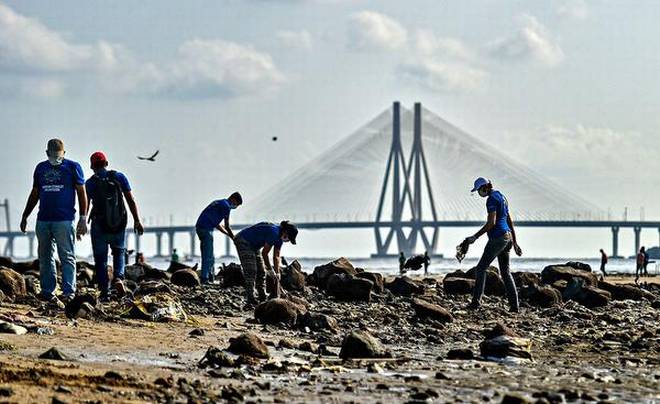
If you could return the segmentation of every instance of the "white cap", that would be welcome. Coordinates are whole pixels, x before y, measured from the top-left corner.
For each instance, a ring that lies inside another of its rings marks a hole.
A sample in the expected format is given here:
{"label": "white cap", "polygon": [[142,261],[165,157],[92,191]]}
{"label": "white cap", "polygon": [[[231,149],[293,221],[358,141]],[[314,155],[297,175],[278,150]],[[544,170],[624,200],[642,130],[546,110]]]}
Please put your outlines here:
{"label": "white cap", "polygon": [[481,177],[478,177],[474,182],[474,186],[472,190],[469,192],[474,192],[476,191],[483,186],[491,183],[491,181],[485,178]]}

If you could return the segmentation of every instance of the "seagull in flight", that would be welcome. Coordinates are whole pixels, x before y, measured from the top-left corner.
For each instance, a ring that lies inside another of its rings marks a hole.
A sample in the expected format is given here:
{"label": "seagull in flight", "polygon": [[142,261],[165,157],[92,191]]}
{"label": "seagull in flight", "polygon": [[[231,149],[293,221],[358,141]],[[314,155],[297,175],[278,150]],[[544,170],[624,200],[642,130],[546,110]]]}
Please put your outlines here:
{"label": "seagull in flight", "polygon": [[144,157],[140,156],[136,157],[140,160],[144,160],[148,161],[155,162],[155,157],[159,154],[159,150],[157,150],[153,155],[149,157]]}

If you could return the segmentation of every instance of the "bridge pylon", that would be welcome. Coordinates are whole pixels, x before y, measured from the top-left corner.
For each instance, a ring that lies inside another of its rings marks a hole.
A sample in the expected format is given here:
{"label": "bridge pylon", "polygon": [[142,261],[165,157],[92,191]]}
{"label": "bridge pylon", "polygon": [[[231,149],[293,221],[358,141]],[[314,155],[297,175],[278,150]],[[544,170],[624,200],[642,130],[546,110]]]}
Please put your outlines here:
{"label": "bridge pylon", "polygon": [[[407,256],[417,252],[416,248],[419,240],[423,243],[425,250],[431,255],[436,254],[439,228],[433,226],[431,236],[426,233],[427,229],[423,225],[423,210],[425,195],[430,208],[432,221],[437,223],[437,215],[430,177],[422,140],[422,110],[420,102],[414,104],[413,142],[408,160],[404,154],[401,139],[401,125],[400,102],[394,102],[393,107],[392,141],[377,211],[375,222],[376,256],[389,256],[392,243],[396,237],[397,253],[402,252]],[[386,219],[384,213],[388,190],[391,197],[391,217]],[[382,228],[386,228],[386,234],[383,239]]]}

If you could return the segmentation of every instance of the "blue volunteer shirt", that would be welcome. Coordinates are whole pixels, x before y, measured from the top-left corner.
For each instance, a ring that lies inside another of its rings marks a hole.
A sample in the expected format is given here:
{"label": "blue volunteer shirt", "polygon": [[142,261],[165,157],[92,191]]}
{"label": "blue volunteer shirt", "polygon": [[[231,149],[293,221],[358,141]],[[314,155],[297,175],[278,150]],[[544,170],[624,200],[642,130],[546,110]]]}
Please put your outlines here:
{"label": "blue volunteer shirt", "polygon": [[36,166],[33,176],[33,187],[37,188],[39,192],[39,208],[37,220],[42,221],[74,221],[76,212],[75,205],[76,195],[75,186],[84,184],[84,177],[82,168],[78,163],[64,158],[63,163],[58,166],[53,166],[47,161],[43,161]]}
{"label": "blue volunteer shirt", "polygon": [[228,199],[215,200],[205,208],[200,215],[196,223],[196,227],[207,230],[213,230],[215,227],[230,216],[231,206]]}
{"label": "blue volunteer shirt", "polygon": [[[98,183],[98,179],[97,176],[101,178],[106,178],[109,174],[108,170],[103,169],[98,171],[95,175],[91,177],[86,181],[85,185],[88,198],[96,205],[96,195]],[[115,171],[115,177],[121,188],[122,192],[127,192],[131,191],[131,187],[129,182],[126,176],[122,172]]]}
{"label": "blue volunteer shirt", "polygon": [[511,231],[507,221],[509,213],[508,208],[508,202],[505,196],[495,189],[487,199],[486,204],[488,213],[496,212],[496,220],[495,225],[488,233],[489,239],[497,238]]}
{"label": "blue volunteer shirt", "polygon": [[244,229],[237,234],[245,240],[255,249],[262,248],[266,243],[277,248],[281,248],[283,242],[280,236],[280,226],[270,223],[262,222],[264,223],[259,223]]}

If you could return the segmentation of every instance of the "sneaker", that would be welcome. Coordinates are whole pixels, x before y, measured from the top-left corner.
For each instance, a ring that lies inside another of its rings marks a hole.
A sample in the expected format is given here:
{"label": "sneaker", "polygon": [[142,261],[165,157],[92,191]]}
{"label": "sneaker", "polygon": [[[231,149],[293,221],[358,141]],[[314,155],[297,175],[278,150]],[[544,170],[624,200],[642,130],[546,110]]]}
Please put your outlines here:
{"label": "sneaker", "polygon": [[55,296],[53,296],[51,297],[46,299],[49,306],[58,308],[59,309],[63,309],[65,308],[65,304],[59,299]]}
{"label": "sneaker", "polygon": [[113,286],[116,292],[117,292],[117,296],[121,298],[122,297],[126,295],[126,288],[122,280],[118,279],[114,282]]}

